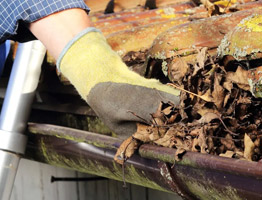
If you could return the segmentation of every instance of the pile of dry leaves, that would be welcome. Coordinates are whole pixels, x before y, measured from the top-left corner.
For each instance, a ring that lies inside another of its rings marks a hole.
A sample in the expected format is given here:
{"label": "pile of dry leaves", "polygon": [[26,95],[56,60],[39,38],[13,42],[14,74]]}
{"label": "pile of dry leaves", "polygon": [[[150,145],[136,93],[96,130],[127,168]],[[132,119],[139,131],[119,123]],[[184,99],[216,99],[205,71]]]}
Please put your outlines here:
{"label": "pile of dry leaves", "polygon": [[[261,151],[262,121],[262,103],[261,99],[254,98],[250,92],[250,87],[247,78],[251,67],[248,62],[239,62],[233,61],[224,66],[219,59],[210,57],[205,48],[199,51],[197,62],[195,65],[187,66],[186,73],[173,81],[172,86],[181,90],[181,101],[178,107],[169,102],[167,103],[161,102],[157,111],[152,114],[151,125],[137,124],[137,131],[129,138],[122,143],[115,156],[117,162],[122,163],[131,156],[141,143],[148,143],[165,147],[176,148],[177,152],[176,158],[178,159],[179,154],[190,151],[241,159],[256,161],[262,159]],[[173,68],[169,71],[176,71],[177,66],[172,66]]]}

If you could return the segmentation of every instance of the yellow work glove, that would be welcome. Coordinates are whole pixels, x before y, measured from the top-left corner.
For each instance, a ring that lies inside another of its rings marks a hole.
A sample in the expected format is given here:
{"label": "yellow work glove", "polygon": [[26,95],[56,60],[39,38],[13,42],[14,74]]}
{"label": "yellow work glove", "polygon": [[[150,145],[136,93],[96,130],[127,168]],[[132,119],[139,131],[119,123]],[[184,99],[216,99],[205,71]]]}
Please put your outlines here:
{"label": "yellow work glove", "polygon": [[170,101],[178,105],[180,92],[168,86],[162,84],[158,81],[154,79],[147,79],[128,69],[116,52],[113,51],[102,34],[96,28],[88,28],[75,37],[65,48],[61,54],[57,62],[57,66],[63,75],[68,78],[82,97],[91,107],[106,125],[110,128],[122,138],[133,134],[136,129],[136,122],[142,122],[139,118],[127,111],[131,111],[142,118],[149,121],[151,120],[150,114],[155,112],[161,101],[167,102]]}

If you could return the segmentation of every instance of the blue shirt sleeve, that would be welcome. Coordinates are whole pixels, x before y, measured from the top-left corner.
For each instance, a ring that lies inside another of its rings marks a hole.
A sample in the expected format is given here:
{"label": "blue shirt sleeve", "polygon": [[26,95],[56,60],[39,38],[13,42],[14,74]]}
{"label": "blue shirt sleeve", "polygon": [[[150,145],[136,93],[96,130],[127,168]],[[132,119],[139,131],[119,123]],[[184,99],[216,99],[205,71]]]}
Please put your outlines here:
{"label": "blue shirt sleeve", "polygon": [[6,59],[9,53],[10,49],[10,42],[8,39],[6,42],[1,44],[0,47],[0,75],[1,77],[4,68],[5,62]]}
{"label": "blue shirt sleeve", "polygon": [[17,33],[19,22],[29,23],[37,20],[47,16],[53,13],[72,8],[81,8],[89,12],[89,9],[83,0],[10,0],[1,0],[0,3],[0,43],[9,38]]}

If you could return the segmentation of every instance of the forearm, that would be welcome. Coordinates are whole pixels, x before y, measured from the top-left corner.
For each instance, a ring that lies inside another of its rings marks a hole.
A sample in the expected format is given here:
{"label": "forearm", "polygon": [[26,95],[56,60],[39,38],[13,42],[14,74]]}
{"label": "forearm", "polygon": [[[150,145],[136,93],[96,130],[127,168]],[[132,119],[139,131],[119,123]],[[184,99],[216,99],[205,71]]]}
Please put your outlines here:
{"label": "forearm", "polygon": [[36,21],[30,24],[29,28],[32,33],[43,43],[50,53],[56,60],[61,52],[68,42],[74,38],[78,33],[90,26],[90,21],[86,11],[77,8],[75,9],[69,9],[64,11],[58,12]]}

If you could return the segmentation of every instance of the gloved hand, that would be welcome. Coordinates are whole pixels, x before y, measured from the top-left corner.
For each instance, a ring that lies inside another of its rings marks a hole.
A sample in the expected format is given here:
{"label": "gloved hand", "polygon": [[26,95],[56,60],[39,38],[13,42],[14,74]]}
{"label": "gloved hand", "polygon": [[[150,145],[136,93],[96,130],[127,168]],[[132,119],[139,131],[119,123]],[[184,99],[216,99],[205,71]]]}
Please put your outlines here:
{"label": "gloved hand", "polygon": [[163,85],[159,81],[152,79],[147,79],[128,69],[121,59],[111,48],[101,33],[96,28],[88,28],[75,37],[64,49],[58,59],[57,64],[59,71],[71,82],[82,97],[91,107],[105,124],[121,138],[124,138],[133,134],[136,129],[136,122],[144,122],[129,112],[130,110],[142,118],[149,121],[151,120],[150,114],[155,112],[161,101],[167,102],[170,101],[178,105],[180,92],[169,86]]}

